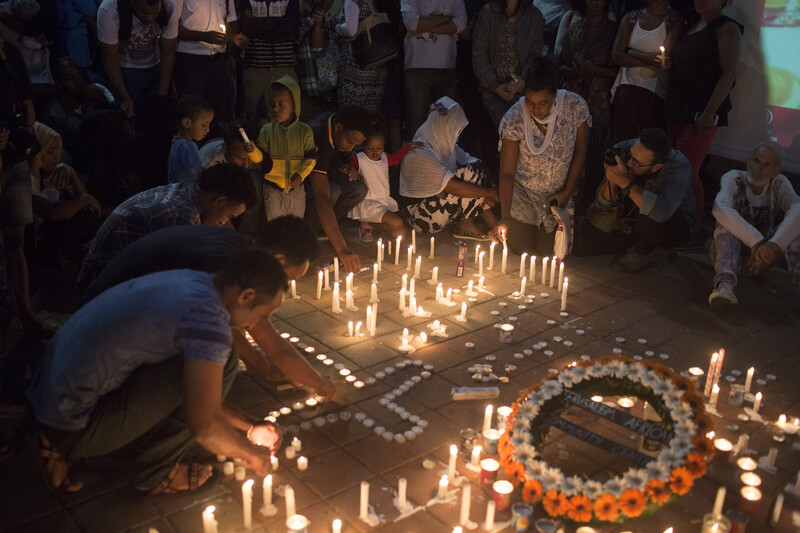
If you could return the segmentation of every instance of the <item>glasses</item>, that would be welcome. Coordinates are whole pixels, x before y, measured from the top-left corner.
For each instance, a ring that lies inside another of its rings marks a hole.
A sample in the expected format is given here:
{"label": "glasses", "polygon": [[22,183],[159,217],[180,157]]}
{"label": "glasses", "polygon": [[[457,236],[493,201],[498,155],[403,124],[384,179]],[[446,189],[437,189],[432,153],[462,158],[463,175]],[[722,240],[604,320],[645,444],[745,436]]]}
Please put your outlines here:
{"label": "glasses", "polygon": [[654,165],[658,163],[654,162],[649,164],[643,164],[634,157],[631,155],[629,159],[629,160],[634,168],[646,168],[654,166]]}

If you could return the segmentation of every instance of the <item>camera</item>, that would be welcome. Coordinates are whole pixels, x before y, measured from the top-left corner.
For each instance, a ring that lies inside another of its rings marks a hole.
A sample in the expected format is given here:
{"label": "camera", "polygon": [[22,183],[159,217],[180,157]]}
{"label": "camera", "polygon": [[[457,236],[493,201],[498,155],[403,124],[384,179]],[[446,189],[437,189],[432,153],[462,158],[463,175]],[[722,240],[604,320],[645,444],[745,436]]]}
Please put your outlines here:
{"label": "camera", "polygon": [[631,156],[630,150],[627,148],[615,147],[611,147],[606,149],[604,157],[604,165],[617,166],[616,157],[619,157],[626,165]]}

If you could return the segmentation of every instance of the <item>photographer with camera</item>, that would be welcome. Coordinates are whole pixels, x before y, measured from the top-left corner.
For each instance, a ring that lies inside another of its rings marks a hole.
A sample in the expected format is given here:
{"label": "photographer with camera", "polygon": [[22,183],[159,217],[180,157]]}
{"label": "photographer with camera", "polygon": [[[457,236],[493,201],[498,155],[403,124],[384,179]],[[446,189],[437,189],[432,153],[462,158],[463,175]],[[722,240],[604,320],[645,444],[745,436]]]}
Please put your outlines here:
{"label": "photographer with camera", "polygon": [[626,253],[614,265],[628,272],[636,272],[654,265],[656,248],[674,248],[687,242],[693,232],[696,215],[695,199],[691,184],[691,165],[683,154],[673,149],[667,134],[659,128],[649,128],[642,131],[638,139],[623,141],[607,151],[604,163],[606,177],[599,187],[594,201],[589,209],[588,218],[578,232],[573,253],[577,255],[615,254]]}

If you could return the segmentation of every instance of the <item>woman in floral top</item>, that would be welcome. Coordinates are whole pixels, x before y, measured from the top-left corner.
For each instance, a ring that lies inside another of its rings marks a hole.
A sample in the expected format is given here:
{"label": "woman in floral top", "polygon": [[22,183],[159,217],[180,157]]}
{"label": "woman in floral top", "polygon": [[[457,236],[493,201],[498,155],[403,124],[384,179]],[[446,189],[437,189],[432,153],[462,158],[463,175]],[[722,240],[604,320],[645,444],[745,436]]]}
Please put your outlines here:
{"label": "woman in floral top", "polygon": [[492,235],[495,240],[506,240],[512,252],[518,254],[525,252],[543,256],[553,255],[556,221],[550,210],[551,205],[565,207],[569,201],[585,160],[591,124],[591,116],[586,102],[577,94],[558,89],[560,77],[557,67],[548,58],[540,57],[535,60],[532,69],[526,74],[526,93],[505,115],[500,126],[500,195],[502,218]]}

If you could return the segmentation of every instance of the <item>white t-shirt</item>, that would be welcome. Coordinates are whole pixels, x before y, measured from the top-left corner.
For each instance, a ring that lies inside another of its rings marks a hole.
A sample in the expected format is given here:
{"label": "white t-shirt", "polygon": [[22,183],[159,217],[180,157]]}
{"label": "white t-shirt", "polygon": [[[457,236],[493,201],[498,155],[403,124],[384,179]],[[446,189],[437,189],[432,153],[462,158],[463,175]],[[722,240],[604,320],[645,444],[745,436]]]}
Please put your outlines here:
{"label": "white t-shirt", "polygon": [[[227,0],[228,5],[226,10],[226,0],[175,0],[175,8],[181,26],[189,30],[200,31],[222,31],[221,24],[228,26],[230,22],[237,20],[236,9],[233,0]],[[197,41],[182,41],[178,42],[177,52],[199,55],[212,55],[218,53],[223,53],[227,50],[225,45],[213,45],[209,43]]]}
{"label": "white t-shirt", "polygon": [[404,24],[408,31],[404,44],[405,57],[404,64],[405,69],[420,68],[443,69],[454,69],[456,65],[456,52],[457,48],[455,35],[448,35],[417,32],[417,26],[420,18],[444,15],[451,16],[456,26],[456,34],[466,30],[468,20],[464,0],[401,0],[401,11]]}
{"label": "white t-shirt", "polygon": [[158,36],[167,39],[176,39],[178,34],[178,20],[177,11],[174,7],[171,0],[165,0],[165,5],[170,15],[167,27],[161,28],[156,21],[146,26],[133,14],[130,38],[124,43],[119,42],[120,21],[118,11],[117,0],[103,0],[98,10],[97,19],[97,31],[98,39],[101,43],[109,45],[119,45],[119,66],[126,68],[137,68],[142,69],[149,68],[159,63],[159,57]]}

